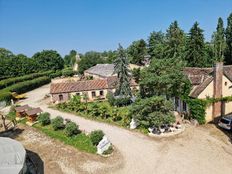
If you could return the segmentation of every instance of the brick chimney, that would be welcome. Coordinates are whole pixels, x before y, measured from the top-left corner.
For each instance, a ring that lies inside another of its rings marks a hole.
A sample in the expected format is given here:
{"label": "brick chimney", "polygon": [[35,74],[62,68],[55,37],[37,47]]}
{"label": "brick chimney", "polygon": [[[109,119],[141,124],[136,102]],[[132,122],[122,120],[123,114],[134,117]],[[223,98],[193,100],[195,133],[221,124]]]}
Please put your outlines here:
{"label": "brick chimney", "polygon": [[[221,98],[222,96],[222,87],[223,71],[223,62],[217,62],[214,67],[214,79],[213,83],[214,85],[214,89],[213,94],[214,98]],[[213,118],[215,118],[219,116],[221,116],[222,110],[221,102],[218,102],[213,104]]]}

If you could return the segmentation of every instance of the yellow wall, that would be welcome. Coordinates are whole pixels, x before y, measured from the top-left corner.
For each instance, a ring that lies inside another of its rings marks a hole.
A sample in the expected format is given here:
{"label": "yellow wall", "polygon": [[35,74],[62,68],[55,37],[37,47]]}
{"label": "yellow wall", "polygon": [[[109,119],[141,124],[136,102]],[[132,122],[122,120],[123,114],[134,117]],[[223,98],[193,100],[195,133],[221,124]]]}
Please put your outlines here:
{"label": "yellow wall", "polygon": [[[87,93],[88,101],[93,101],[99,97],[107,98],[106,97],[106,96],[108,92],[108,90],[106,89],[102,89],[104,90],[97,90],[87,91],[79,92],[81,97],[82,95],[83,97],[84,93]],[[92,95],[92,91],[95,91],[96,95],[97,96],[93,98]],[[100,91],[103,91],[104,95],[103,93],[103,96],[100,96]],[[71,93],[71,96],[77,95],[75,94],[78,92],[73,92],[75,93]]]}
{"label": "yellow wall", "polygon": [[205,118],[206,122],[209,122],[213,120],[213,108],[212,104],[206,108],[206,114]]}
{"label": "yellow wall", "polygon": [[212,99],[213,95],[213,91],[214,89],[213,80],[202,92],[198,97],[200,99],[205,99],[207,97],[211,97]]}
{"label": "yellow wall", "polygon": [[[225,76],[223,76],[222,91],[222,97],[231,96],[232,96],[232,82]],[[200,99],[205,99],[207,97],[213,97],[214,86],[213,81],[202,91],[202,93],[197,97]],[[207,107],[206,112],[206,122],[212,121],[213,117],[213,109],[212,105],[211,105]],[[232,102],[227,102],[229,103],[225,103],[225,114],[227,114],[232,113]]]}

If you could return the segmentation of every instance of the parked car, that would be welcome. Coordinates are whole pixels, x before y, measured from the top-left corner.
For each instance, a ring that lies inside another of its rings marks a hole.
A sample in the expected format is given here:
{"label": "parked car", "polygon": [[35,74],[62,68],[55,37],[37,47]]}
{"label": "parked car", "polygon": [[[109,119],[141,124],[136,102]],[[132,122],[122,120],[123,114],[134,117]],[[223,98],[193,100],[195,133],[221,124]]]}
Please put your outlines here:
{"label": "parked car", "polygon": [[225,116],[224,116],[219,120],[218,125],[218,126],[227,130],[232,130],[232,113],[231,115]]}

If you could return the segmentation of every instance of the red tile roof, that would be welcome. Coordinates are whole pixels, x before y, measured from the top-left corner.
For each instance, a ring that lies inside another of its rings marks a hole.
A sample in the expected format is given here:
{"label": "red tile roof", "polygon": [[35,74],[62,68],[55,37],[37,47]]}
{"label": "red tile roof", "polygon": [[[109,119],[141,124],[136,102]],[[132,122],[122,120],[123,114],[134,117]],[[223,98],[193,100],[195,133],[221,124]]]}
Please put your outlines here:
{"label": "red tile roof", "polygon": [[[57,83],[51,84],[50,88],[50,92],[51,94],[62,93],[78,92],[85,91],[96,90],[107,89],[111,89],[115,88],[118,82],[118,78],[114,76],[113,76],[103,79],[86,80],[74,82],[64,83]],[[137,85],[134,80],[131,80],[131,86],[135,86]]]}
{"label": "red tile roof", "polygon": [[[188,77],[190,81],[193,86],[193,88],[191,92],[190,91],[190,96],[195,98],[199,96],[202,91],[209,85],[212,80],[213,82],[213,74],[214,68],[205,68],[191,67],[188,67],[184,68],[184,74]],[[226,77],[231,81],[232,81],[232,65],[224,65],[223,68],[223,72]]]}

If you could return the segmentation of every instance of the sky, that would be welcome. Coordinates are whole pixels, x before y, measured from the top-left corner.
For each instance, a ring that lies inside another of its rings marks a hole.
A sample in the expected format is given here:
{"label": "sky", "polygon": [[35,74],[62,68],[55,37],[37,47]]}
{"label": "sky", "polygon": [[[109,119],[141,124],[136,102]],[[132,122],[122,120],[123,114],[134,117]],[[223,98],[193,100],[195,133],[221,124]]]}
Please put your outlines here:
{"label": "sky", "polygon": [[149,35],[152,31],[166,31],[171,22],[177,20],[181,28],[187,33],[195,21],[200,22],[200,27],[204,30],[205,38],[209,41],[213,32],[216,28],[218,17],[222,17],[225,24],[227,18],[232,11],[232,0],[0,0],[0,47],[8,49],[17,54],[22,53],[28,56],[32,56],[36,52],[49,49],[57,50],[63,56],[73,49],[80,53],[84,53],[88,51],[96,51],[113,50],[117,49],[119,42],[125,47],[130,45],[134,41],[140,39],[147,39]]}

